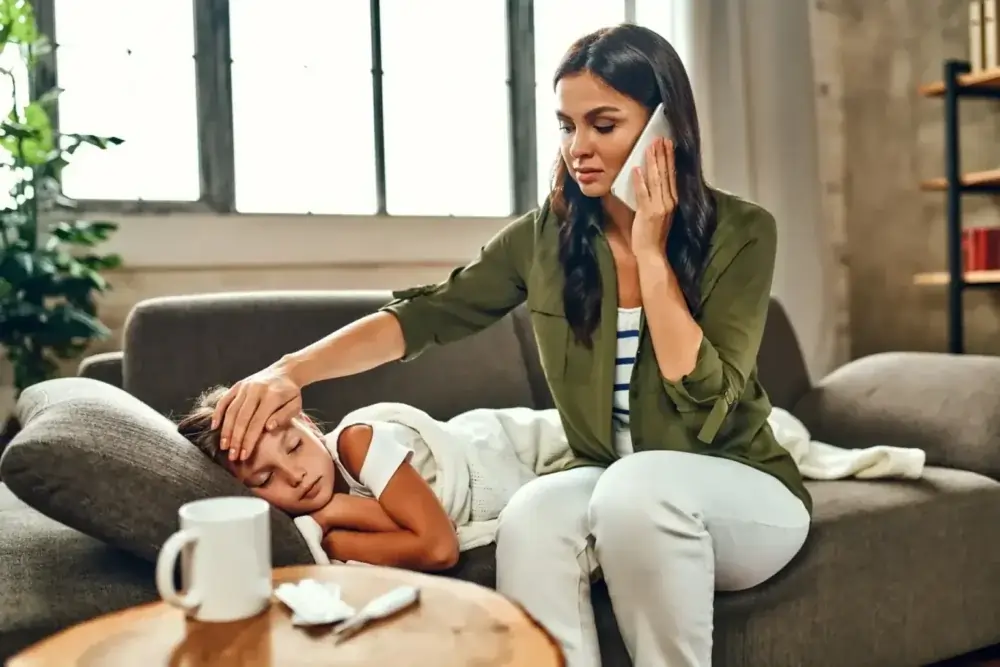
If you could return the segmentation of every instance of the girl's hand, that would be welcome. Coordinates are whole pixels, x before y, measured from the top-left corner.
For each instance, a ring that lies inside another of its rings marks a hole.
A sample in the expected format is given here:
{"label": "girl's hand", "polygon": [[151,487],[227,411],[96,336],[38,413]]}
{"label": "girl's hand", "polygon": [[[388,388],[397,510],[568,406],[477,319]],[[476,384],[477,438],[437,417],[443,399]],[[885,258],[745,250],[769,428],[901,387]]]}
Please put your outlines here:
{"label": "girl's hand", "polygon": [[659,139],[647,149],[643,166],[635,169],[633,181],[635,188],[637,207],[632,230],[632,252],[637,255],[651,251],[662,256],[666,248],[666,241],[678,199],[677,192],[673,142],[665,139]]}
{"label": "girl's hand", "polygon": [[334,530],[349,530],[363,532],[390,532],[402,530],[401,526],[391,518],[376,499],[354,496],[344,493],[335,493],[328,504],[315,512],[311,516],[322,528],[324,533]]}

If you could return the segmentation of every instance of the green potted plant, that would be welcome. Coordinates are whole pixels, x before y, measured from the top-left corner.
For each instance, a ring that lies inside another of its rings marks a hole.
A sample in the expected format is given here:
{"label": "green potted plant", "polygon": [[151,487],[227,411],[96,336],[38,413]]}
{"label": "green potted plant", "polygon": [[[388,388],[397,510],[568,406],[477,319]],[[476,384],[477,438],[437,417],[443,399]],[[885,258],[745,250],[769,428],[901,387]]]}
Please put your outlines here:
{"label": "green potted plant", "polygon": [[[97,253],[98,247],[118,228],[114,223],[81,219],[76,204],[61,193],[60,172],[81,146],[88,145],[101,149],[122,143],[122,139],[92,135],[60,133],[52,126],[49,111],[61,91],[54,87],[27,104],[19,103],[25,92],[18,90],[18,73],[0,67],[0,76],[11,83],[10,109],[0,124],[0,179],[12,184],[7,203],[0,203],[0,350],[13,367],[14,396],[30,385],[52,377],[58,372],[58,361],[77,357],[94,341],[108,337],[109,329],[98,319],[96,297],[110,288],[102,272],[120,266],[120,256]],[[41,58],[51,53],[48,39],[38,32],[31,3],[26,0],[0,0],[0,50],[16,48],[29,73],[35,70]],[[8,438],[15,427],[10,417],[4,429]]]}

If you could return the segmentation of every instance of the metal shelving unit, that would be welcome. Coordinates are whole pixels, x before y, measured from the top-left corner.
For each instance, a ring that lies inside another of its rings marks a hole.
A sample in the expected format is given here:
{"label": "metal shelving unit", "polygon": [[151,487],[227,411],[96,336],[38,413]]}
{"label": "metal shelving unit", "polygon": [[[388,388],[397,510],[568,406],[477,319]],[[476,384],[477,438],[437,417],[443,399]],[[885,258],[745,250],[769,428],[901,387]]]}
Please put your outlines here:
{"label": "metal shelving unit", "polygon": [[964,326],[963,293],[965,289],[994,289],[1000,287],[1000,271],[981,271],[963,272],[962,243],[962,197],[967,194],[1000,194],[1000,169],[961,174],[959,103],[962,98],[1000,99],[1000,67],[971,73],[970,63],[959,60],[947,60],[944,64],[944,77],[942,81],[921,86],[918,91],[921,96],[942,98],[944,103],[945,144],[944,177],[923,181],[919,186],[926,191],[944,191],[946,195],[946,225],[947,271],[916,274],[913,282],[918,285],[946,285],[948,290],[948,352],[959,354],[964,353]]}

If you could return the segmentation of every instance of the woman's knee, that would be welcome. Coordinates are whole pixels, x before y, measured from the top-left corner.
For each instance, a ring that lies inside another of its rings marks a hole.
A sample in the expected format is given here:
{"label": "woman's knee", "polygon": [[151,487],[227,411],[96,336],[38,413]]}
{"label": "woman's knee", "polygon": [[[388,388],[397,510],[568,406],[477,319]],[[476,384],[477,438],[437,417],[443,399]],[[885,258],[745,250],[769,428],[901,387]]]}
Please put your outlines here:
{"label": "woman's knee", "polygon": [[628,535],[645,530],[658,523],[663,523],[665,513],[676,517],[680,528],[686,526],[698,530],[699,512],[695,496],[688,491],[684,470],[684,457],[697,455],[668,451],[645,451],[624,457],[610,466],[595,487],[588,508],[588,519],[595,538],[600,539],[600,534]]}
{"label": "woman's knee", "polygon": [[499,515],[497,531],[498,549],[523,543],[537,544],[548,538],[571,537],[586,538],[586,515],[589,501],[602,470],[597,468],[581,468],[545,475],[529,482],[516,492]]}

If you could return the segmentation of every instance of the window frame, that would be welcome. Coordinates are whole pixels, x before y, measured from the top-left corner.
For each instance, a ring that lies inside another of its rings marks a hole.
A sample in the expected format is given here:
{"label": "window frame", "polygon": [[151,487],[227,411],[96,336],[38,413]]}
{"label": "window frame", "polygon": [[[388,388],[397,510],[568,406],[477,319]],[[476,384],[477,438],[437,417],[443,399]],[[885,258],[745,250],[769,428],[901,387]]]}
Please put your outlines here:
{"label": "window frame", "polygon": [[[195,54],[200,196],[198,201],[116,200],[80,199],[82,209],[127,215],[185,213],[259,215],[236,211],[230,21],[229,16],[230,0],[191,0],[194,5]],[[506,18],[509,100],[511,192],[511,218],[537,208],[537,169],[535,110],[535,87],[534,0],[506,0]],[[377,209],[371,216],[389,216],[386,210],[385,148],[384,144],[380,21],[380,0],[370,0],[373,92]],[[55,21],[55,0],[35,0],[34,6],[39,29],[51,39],[54,51],[44,58],[33,76],[32,96],[53,87],[57,81],[56,53],[58,42]],[[635,19],[635,0],[617,0],[624,3],[626,22]],[[52,110],[53,123],[58,127],[58,107],[57,103]],[[315,214],[289,213],[281,215],[298,216]]]}

